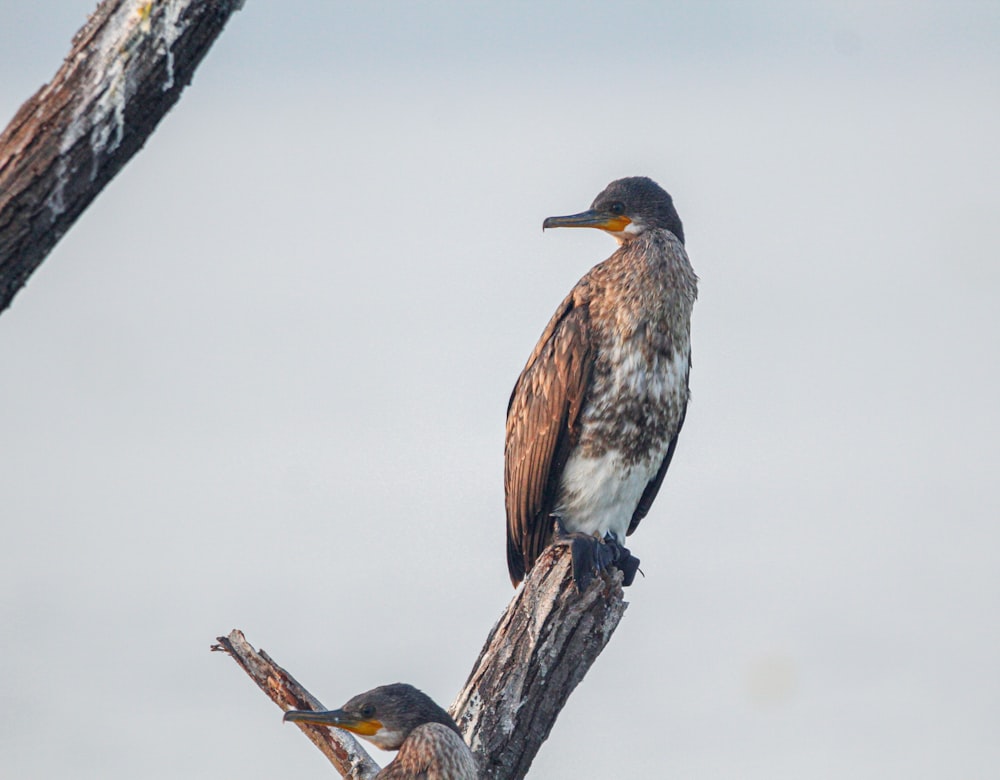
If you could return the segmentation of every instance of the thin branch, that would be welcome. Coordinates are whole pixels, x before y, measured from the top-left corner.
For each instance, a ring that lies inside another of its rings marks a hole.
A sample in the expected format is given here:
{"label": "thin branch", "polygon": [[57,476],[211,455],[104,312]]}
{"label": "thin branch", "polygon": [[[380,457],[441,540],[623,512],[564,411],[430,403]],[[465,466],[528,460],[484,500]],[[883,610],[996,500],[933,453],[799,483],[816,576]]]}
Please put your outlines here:
{"label": "thin branch", "polygon": [[0,313],[8,307],[17,292],[89,204],[145,142],[191,80],[196,68],[234,11],[243,5],[241,0],[104,0],[73,39],[72,49],[51,82],[26,101],[0,136]]}
{"label": "thin branch", "polygon": [[[519,780],[524,777],[569,696],[609,641],[625,611],[620,571],[597,577],[585,593],[578,593],[572,580],[569,548],[555,544],[544,552],[490,634],[464,688],[450,709],[483,769],[483,777],[493,780]],[[227,651],[281,708],[322,709],[320,703],[263,653],[255,654],[240,631],[234,631],[214,648]],[[371,777],[355,770],[352,760],[334,760],[325,739],[342,740],[347,734],[334,729],[304,727],[300,725],[344,777],[366,780]]]}
{"label": "thin branch", "polygon": [[[246,640],[241,630],[233,630],[226,636],[217,638],[218,644],[212,646],[211,650],[227,652],[270,698],[284,711],[292,709],[321,711],[327,709],[285,670],[279,666],[262,650],[258,652]],[[380,768],[350,733],[339,729],[298,723],[296,724],[328,759],[342,776],[351,780],[372,780]]]}

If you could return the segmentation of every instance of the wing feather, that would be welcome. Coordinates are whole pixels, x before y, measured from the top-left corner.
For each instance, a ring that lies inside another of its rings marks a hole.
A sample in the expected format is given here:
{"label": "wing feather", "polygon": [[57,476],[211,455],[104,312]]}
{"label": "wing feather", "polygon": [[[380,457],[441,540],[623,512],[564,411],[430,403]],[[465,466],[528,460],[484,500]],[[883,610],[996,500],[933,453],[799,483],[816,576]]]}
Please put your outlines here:
{"label": "wing feather", "polygon": [[593,364],[587,304],[574,301],[574,291],[562,303],[550,321],[513,390],[508,408],[505,454],[505,486],[507,517],[507,553],[510,576],[516,586],[551,539],[552,523],[550,518],[569,451],[579,437],[578,425]]}

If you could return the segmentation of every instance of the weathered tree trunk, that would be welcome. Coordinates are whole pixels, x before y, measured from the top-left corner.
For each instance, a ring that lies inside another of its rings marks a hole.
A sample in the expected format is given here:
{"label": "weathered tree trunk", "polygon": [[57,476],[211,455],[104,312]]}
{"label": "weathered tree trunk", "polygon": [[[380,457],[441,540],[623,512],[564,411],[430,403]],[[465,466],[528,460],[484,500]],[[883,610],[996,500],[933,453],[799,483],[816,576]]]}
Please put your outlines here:
{"label": "weathered tree trunk", "polygon": [[[494,780],[519,780],[524,777],[567,699],[609,641],[627,606],[623,599],[620,571],[597,577],[585,593],[578,594],[572,581],[569,548],[555,544],[544,552],[492,630],[466,684],[450,709],[480,764],[483,778]],[[228,651],[281,709],[324,709],[319,702],[264,653],[254,651],[238,630],[222,637],[212,649]],[[354,780],[371,780],[378,768],[348,732],[296,723],[332,762],[342,776]]]}
{"label": "weathered tree trunk", "polygon": [[72,50],[51,82],[26,101],[0,136],[0,312],[7,308],[17,292],[88,205],[143,144],[169,109],[175,104],[199,64],[233,12],[242,6],[243,0],[104,0],[74,38]]}
{"label": "weathered tree trunk", "polygon": [[484,778],[495,780],[518,780],[524,777],[569,696],[603,650],[624,614],[627,603],[623,601],[620,571],[597,578],[583,594],[578,593],[572,579],[569,547],[562,545],[550,546],[537,562],[488,638],[463,690],[449,709],[480,762]]}

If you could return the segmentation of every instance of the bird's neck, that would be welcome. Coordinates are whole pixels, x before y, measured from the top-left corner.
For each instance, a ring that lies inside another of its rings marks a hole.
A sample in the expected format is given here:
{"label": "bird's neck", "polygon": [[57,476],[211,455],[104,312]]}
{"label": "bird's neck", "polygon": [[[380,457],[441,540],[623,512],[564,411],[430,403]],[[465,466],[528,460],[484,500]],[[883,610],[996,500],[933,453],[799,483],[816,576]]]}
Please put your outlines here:
{"label": "bird's neck", "polygon": [[622,245],[610,258],[593,269],[591,282],[594,293],[591,302],[591,311],[596,321],[625,338],[648,326],[675,328],[676,324],[665,320],[687,321],[697,294],[697,279],[682,245],[673,234],[665,230],[648,230]]}

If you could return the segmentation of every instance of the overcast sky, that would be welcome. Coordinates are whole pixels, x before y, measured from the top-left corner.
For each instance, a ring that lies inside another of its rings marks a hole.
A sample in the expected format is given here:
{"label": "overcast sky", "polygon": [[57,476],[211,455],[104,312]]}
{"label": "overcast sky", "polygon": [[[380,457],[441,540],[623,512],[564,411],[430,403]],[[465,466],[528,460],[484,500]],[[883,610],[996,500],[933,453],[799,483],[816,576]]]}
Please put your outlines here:
{"label": "overcast sky", "polygon": [[[198,70],[193,83],[144,148],[84,214],[0,319],[0,776],[14,778],[330,777],[322,758],[227,658],[207,652],[215,637],[238,626],[331,707],[374,685],[405,679],[448,706],[511,594],[504,557],[503,418],[511,386],[554,308],[578,278],[615,248],[599,231],[540,231],[543,217],[582,210],[612,178],[648,174],[674,195],[702,287],[693,323],[692,402],[672,469],[652,511],[630,542],[646,573],[627,594],[631,605],[613,641],[571,699],[533,766],[533,778],[994,778],[1000,759],[1000,414],[1000,190],[1000,3],[279,3],[248,0]],[[0,112],[5,120],[56,71],[93,0],[0,1]]]}

